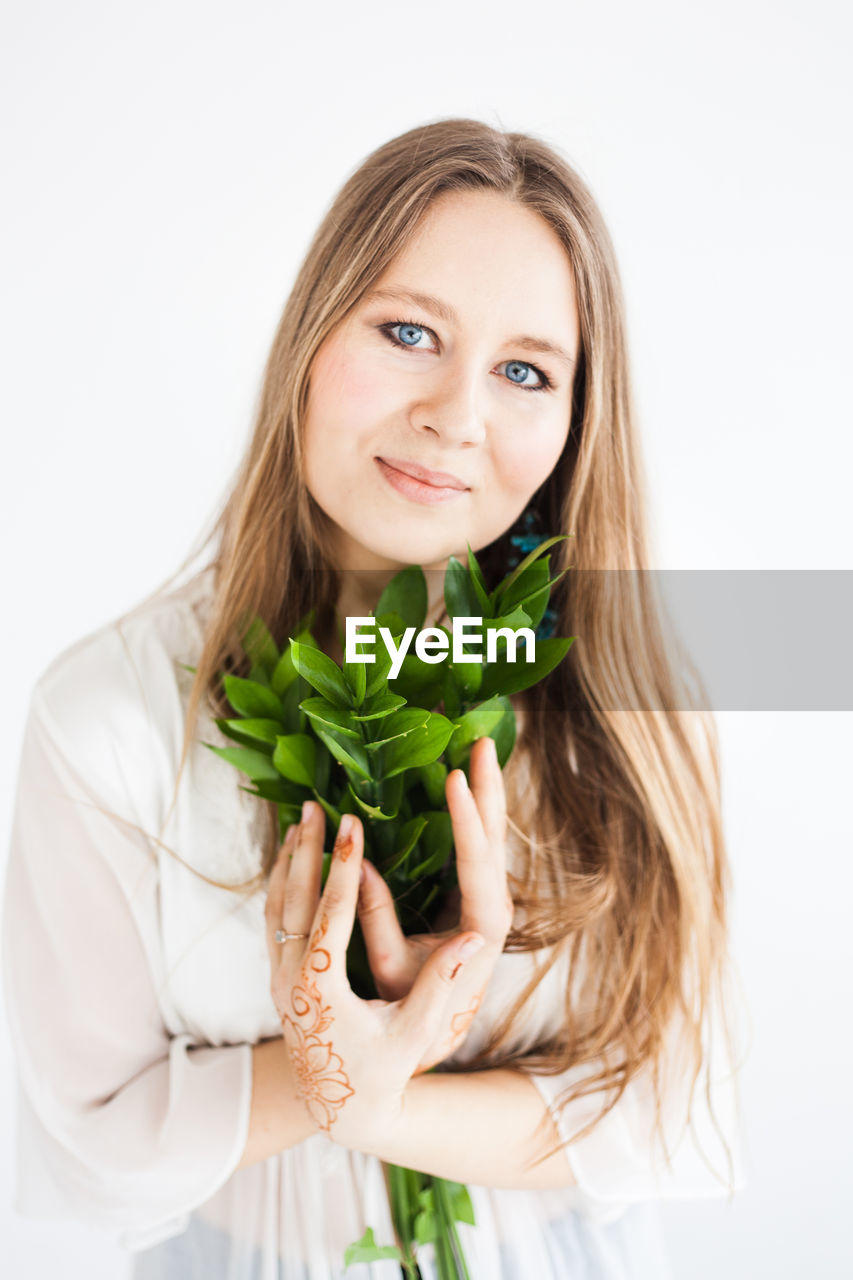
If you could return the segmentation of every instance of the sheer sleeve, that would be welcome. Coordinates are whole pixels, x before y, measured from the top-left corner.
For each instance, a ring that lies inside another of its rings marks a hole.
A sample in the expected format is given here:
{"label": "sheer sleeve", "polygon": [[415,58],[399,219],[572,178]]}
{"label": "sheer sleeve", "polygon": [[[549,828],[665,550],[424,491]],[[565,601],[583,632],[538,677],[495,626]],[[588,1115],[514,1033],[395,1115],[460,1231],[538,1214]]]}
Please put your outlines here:
{"label": "sheer sleeve", "polygon": [[123,1242],[139,1247],[183,1230],[189,1211],[210,1197],[238,1166],[248,1132],[251,1085],[251,1045],[198,1046],[186,1035],[169,1033],[158,999],[158,865],[146,833],[151,815],[140,811],[139,798],[146,767],[154,773],[150,707],[114,637],[107,642],[107,662],[74,669],[44,694],[44,676],[33,691],[21,752],[4,900],[4,980],[8,1022],[17,1061],[19,1091],[17,1211],[37,1217],[72,1217],[91,1226],[120,1233]]}
{"label": "sheer sleeve", "polygon": [[575,1141],[571,1140],[602,1111],[602,1092],[591,1093],[560,1106],[561,1094],[598,1070],[586,1064],[557,1075],[531,1074],[531,1080],[539,1090],[557,1128],[578,1190],[580,1210],[592,1221],[607,1222],[619,1217],[631,1204],[652,1199],[694,1199],[731,1194],[745,1185],[743,1144],[736,1079],[722,1033],[721,1021],[712,1012],[705,1025],[705,1057],[691,1102],[689,1095],[693,1071],[675,1022],[669,1032],[669,1051],[664,1062],[661,1095],[663,1140],[656,1127],[656,1103],[651,1073],[643,1070],[629,1082],[621,1097],[589,1133]]}

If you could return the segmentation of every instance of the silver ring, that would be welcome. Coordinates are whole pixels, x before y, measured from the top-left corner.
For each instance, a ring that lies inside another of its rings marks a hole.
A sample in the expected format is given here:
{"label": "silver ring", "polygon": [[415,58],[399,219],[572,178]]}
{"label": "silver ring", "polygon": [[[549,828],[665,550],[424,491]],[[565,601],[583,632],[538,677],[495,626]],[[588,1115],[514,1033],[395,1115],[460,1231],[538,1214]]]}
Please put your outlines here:
{"label": "silver ring", "polygon": [[275,941],[278,943],[283,943],[289,940],[304,939],[308,937],[308,934],[300,933],[287,933],[280,929],[275,932]]}

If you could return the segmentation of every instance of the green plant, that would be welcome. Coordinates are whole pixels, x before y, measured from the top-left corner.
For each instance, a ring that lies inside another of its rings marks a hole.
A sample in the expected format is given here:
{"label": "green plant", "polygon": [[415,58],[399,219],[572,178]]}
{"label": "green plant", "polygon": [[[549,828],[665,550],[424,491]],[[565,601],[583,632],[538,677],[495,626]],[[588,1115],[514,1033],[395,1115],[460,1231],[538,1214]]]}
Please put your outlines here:
{"label": "green plant", "polygon": [[[364,826],[365,852],[390,885],[404,934],[429,931],[445,894],[456,882],[451,822],[444,798],[445,779],[452,768],[468,769],[471,746],[482,735],[494,738],[501,767],[509,760],[516,739],[516,723],[510,697],[546,677],[564,658],[575,637],[537,639],[535,661],[510,660],[506,636],[498,636],[491,661],[486,661],[488,632],[541,626],[552,589],[563,573],[551,579],[549,549],[562,535],[542,541],[490,592],[470,545],[466,565],[451,556],[444,578],[444,599],[448,618],[478,618],[479,626],[469,626],[462,651],[482,660],[429,662],[408,651],[394,679],[388,649],[377,644],[374,662],[335,662],[319,648],[311,632],[312,616],[306,617],[281,653],[263,620],[252,618],[242,640],[251,667],[247,678],[221,673],[225,693],[235,716],[216,719],[219,730],[237,746],[204,745],[249,777],[248,792],[277,805],[280,839],[300,818],[302,802],[312,798],[321,804],[327,819],[326,848],[331,848],[342,814],[357,813]],[[389,1165],[392,1215],[401,1245],[376,1245],[371,1228],[346,1251],[346,1264],[395,1256],[409,1279],[418,1276],[415,1245],[433,1242],[440,1280],[468,1277],[455,1223],[474,1221],[470,1197],[462,1185]],[[409,566],[390,580],[373,611],[377,628],[384,627],[397,645],[408,628],[423,629],[428,605],[426,578],[420,566]],[[348,976],[354,991],[366,999],[377,995],[357,923],[347,953]],[[324,881],[330,855],[324,856]]]}

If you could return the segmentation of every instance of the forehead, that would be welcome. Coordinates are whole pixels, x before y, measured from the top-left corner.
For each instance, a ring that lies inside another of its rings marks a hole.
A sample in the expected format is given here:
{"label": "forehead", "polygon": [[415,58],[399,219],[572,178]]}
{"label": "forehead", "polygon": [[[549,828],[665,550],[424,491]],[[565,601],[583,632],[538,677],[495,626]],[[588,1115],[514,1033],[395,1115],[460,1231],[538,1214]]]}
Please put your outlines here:
{"label": "forehead", "polygon": [[444,192],[432,202],[409,241],[368,291],[399,289],[421,293],[448,304],[442,317],[447,320],[509,323],[515,329],[535,326],[537,331],[548,325],[555,341],[576,345],[578,334],[577,306],[573,273],[568,254],[554,229],[534,210],[492,191]]}

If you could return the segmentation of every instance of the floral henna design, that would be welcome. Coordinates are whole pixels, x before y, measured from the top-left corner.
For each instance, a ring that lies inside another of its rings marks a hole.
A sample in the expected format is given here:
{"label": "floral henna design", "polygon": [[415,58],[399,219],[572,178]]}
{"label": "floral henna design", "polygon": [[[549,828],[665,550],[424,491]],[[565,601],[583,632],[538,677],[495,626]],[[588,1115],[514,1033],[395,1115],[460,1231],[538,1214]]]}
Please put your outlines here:
{"label": "floral henna design", "polygon": [[451,1019],[451,1030],[450,1047],[447,1052],[451,1052],[461,1041],[467,1033],[482,1002],[485,988],[480,989],[468,1009],[456,1013]]}
{"label": "floral henna design", "polygon": [[297,1079],[297,1091],[318,1127],[328,1132],[336,1119],[339,1110],[354,1093],[340,1056],[334,1052],[332,1042],[320,1039],[334,1021],[330,1006],[323,1003],[322,995],[313,974],[326,972],[332,963],[329,951],[320,945],[328,929],[328,916],[324,913],[303,960],[299,984],[292,988],[291,1005],[295,1018],[286,1013],[281,1020],[286,1032],[290,1027],[289,1047]]}
{"label": "floral henna design", "polygon": [[425,1065],[418,1068],[417,1074],[421,1074],[444,1060],[457,1048],[466,1035],[481,1004],[485,991],[484,986],[477,994],[468,1008],[453,1015],[450,1022],[451,1034],[441,1047],[437,1056]]}

